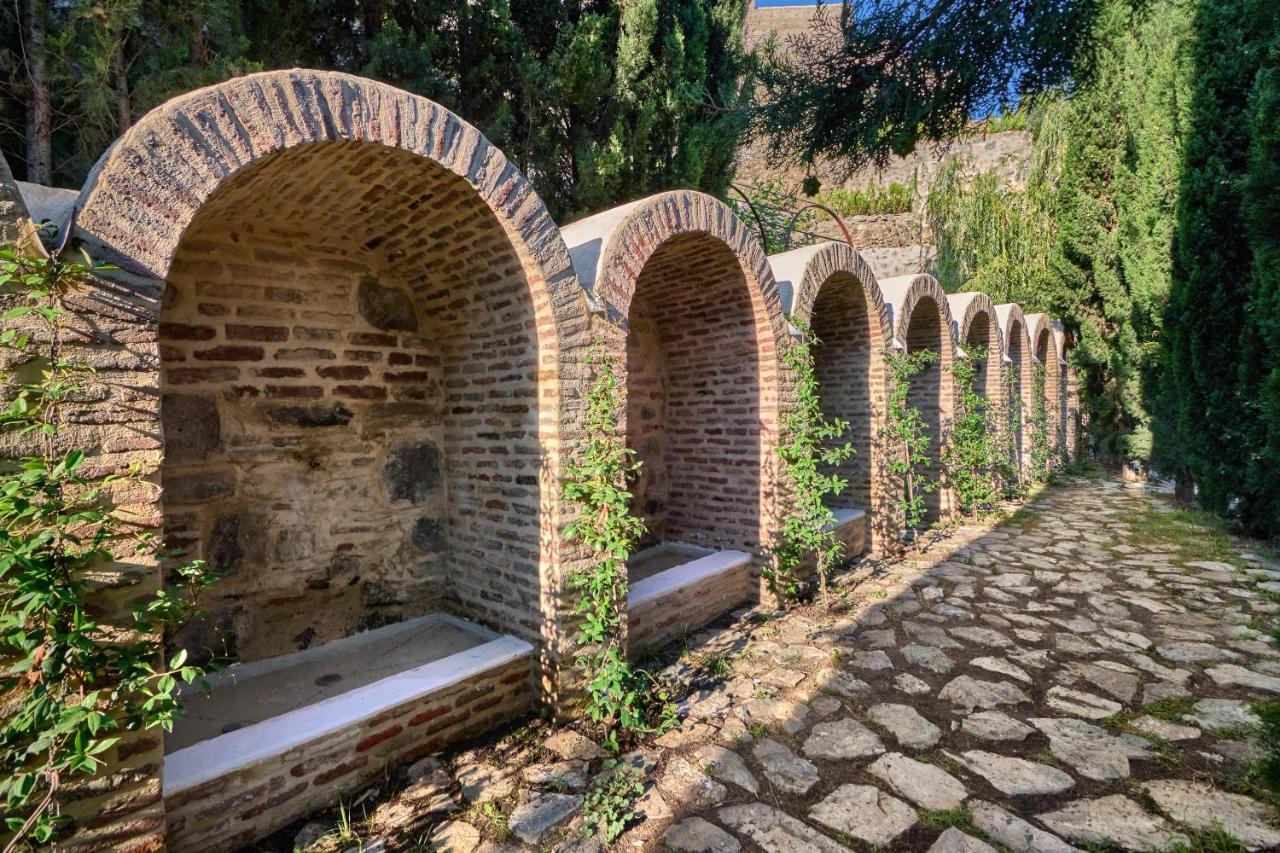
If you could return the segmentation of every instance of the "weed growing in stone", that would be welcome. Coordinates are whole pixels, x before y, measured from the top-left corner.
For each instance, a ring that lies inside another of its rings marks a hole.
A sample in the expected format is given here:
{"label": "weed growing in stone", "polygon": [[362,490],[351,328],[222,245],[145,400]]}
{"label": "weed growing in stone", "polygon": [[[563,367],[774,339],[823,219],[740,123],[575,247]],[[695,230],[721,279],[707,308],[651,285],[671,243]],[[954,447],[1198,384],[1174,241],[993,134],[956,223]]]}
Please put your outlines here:
{"label": "weed growing in stone", "polygon": [[[213,580],[199,561],[174,564],[176,556],[126,518],[114,495],[149,487],[138,468],[109,473],[94,470],[85,449],[74,446],[63,431],[65,407],[90,393],[91,368],[63,351],[73,334],[66,326],[65,299],[102,267],[12,245],[0,249],[0,297],[6,307],[0,345],[19,380],[15,392],[0,413],[0,428],[11,446],[34,448],[29,455],[7,459],[0,473],[0,617],[0,653],[6,661],[0,684],[7,706],[0,738],[0,792],[11,850],[29,842],[43,847],[71,828],[59,809],[60,791],[82,778],[96,775],[123,733],[154,728],[169,730],[180,713],[179,687],[202,679],[206,670],[188,663],[185,650],[165,659],[163,637],[197,615],[196,598]],[[101,573],[118,559],[141,565],[160,562],[177,582],[157,590],[140,585],[133,614],[115,625],[99,619],[90,599],[90,573]]]}
{"label": "weed growing in stone", "polygon": [[599,836],[601,840],[607,844],[616,840],[635,817],[634,803],[644,792],[643,773],[636,767],[607,761],[603,775],[587,795],[582,812],[584,823],[582,831],[583,837]]}
{"label": "weed growing in stone", "polygon": [[940,484],[925,477],[923,469],[930,461],[928,454],[930,438],[922,412],[910,403],[911,379],[940,358],[937,353],[927,350],[910,353],[901,353],[887,350],[884,355],[889,381],[885,431],[891,450],[890,473],[902,481],[903,490],[898,505],[907,534],[918,542],[918,530],[926,516],[925,496],[939,488]]}
{"label": "weed growing in stone", "polygon": [[854,454],[853,444],[843,439],[849,430],[849,422],[836,418],[829,418],[822,412],[812,350],[822,343],[803,322],[795,321],[801,338],[791,343],[783,357],[784,364],[794,375],[795,401],[782,419],[783,440],[778,451],[794,491],[788,504],[780,542],[774,552],[774,565],[766,571],[773,590],[780,599],[794,598],[799,590],[798,572],[807,560],[814,560],[822,604],[829,607],[828,574],[844,553],[844,546],[834,530],[835,517],[828,504],[847,487],[847,480],[828,472]]}
{"label": "weed growing in stone", "polygon": [[578,597],[576,612],[581,619],[578,636],[582,649],[577,661],[587,675],[591,720],[603,724],[605,745],[616,751],[620,750],[619,731],[630,736],[659,732],[674,725],[674,709],[666,692],[646,670],[633,668],[623,647],[622,624],[627,598],[626,562],[645,530],[642,520],[631,513],[632,496],[628,488],[640,468],[633,451],[618,434],[620,387],[612,361],[597,341],[589,355],[596,375],[588,395],[584,442],[568,465],[563,497],[577,508],[577,518],[566,527],[566,537],[584,544],[591,553],[590,567],[573,572],[569,584]]}

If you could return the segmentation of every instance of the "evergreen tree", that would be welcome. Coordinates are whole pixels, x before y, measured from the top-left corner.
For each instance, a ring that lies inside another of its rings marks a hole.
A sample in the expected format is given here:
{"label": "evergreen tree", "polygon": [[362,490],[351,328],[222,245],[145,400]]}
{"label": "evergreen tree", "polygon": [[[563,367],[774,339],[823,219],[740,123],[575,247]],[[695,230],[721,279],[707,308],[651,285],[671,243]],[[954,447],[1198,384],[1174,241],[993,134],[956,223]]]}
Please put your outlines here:
{"label": "evergreen tree", "polygon": [[[746,0],[477,0],[193,0],[179,5],[152,0],[72,0],[57,4],[28,0],[25,7],[43,9],[49,46],[43,52],[53,110],[61,119],[45,135],[54,155],[51,177],[35,170],[34,177],[76,187],[109,142],[145,111],[174,95],[252,70],[301,66],[345,71],[377,79],[436,100],[474,124],[524,170],[555,215],[565,220],[658,190],[687,186],[718,194],[726,189],[743,126],[750,82],[741,40]],[[34,112],[28,47],[17,18],[0,21],[0,64],[10,80],[1,111],[0,145],[20,176],[27,176],[27,119]]]}

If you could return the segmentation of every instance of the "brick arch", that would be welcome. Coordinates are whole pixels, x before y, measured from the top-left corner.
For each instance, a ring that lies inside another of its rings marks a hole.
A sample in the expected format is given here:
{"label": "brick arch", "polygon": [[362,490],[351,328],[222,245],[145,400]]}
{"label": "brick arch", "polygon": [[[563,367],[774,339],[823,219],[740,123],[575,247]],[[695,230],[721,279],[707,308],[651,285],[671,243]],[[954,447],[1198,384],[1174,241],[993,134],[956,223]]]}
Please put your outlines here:
{"label": "brick arch", "polygon": [[1060,394],[1060,372],[1058,368],[1059,356],[1057,343],[1050,318],[1042,313],[1025,314],[1025,318],[1032,347],[1031,351],[1037,363],[1043,366],[1045,375],[1044,402],[1048,418],[1048,441],[1052,444],[1057,441],[1059,429],[1058,420],[1058,413]]}
{"label": "brick arch", "polygon": [[953,334],[958,345],[967,351],[980,348],[986,352],[986,357],[979,362],[974,382],[975,389],[994,405],[999,405],[1002,398],[1002,373],[1004,354],[1004,337],[995,310],[994,304],[988,295],[979,291],[948,295],[948,304],[953,317]]}
{"label": "brick arch", "polygon": [[570,224],[562,230],[581,280],[590,291],[600,319],[597,324],[627,381],[626,434],[643,464],[634,503],[650,529],[644,545],[675,542],[751,552],[758,568],[775,533],[777,423],[783,392],[778,358],[787,337],[777,286],[763,250],[749,229],[720,201],[695,191],[676,191],[656,195]]}
{"label": "brick arch", "polygon": [[[938,352],[939,359],[912,378],[909,403],[922,411],[930,436],[929,459],[925,474],[932,479],[943,478],[942,461],[947,425],[954,413],[954,387],[952,371],[955,346],[952,317],[947,296],[936,279],[927,275],[909,275],[880,281],[894,330],[895,347],[909,353],[926,349]],[[950,512],[952,501],[945,483],[926,497],[927,521],[937,520]]]}
{"label": "brick arch", "polygon": [[897,526],[896,497],[888,487],[888,464],[881,436],[885,406],[884,351],[892,347],[893,336],[879,282],[868,264],[850,245],[827,241],[769,257],[784,300],[784,309],[791,320],[807,323],[822,343],[814,350],[815,370],[826,415],[848,421],[855,452],[836,472],[849,484],[835,503],[866,511],[871,548],[877,550],[887,546]]}
{"label": "brick arch", "polygon": [[[358,410],[462,393],[446,374],[489,371],[479,383],[518,375],[527,388],[486,417],[481,410],[500,406],[496,396],[471,408],[480,443],[515,442],[524,460],[506,510],[496,504],[475,511],[500,529],[502,516],[531,510],[535,528],[498,544],[519,562],[464,590],[451,589],[467,615],[535,641],[542,650],[548,678],[554,678],[561,640],[555,618],[561,561],[560,448],[562,437],[576,432],[579,413],[561,391],[583,373],[576,351],[585,346],[589,309],[558,230],[525,176],[473,126],[431,101],[371,80],[334,72],[295,69],[248,75],[175,98],[144,116],[107,151],[93,169],[78,199],[77,236],[94,254],[113,260],[126,271],[164,280],[166,306],[151,305],[166,372],[155,381],[171,393],[206,369],[220,372],[225,397],[281,394],[271,405],[296,408],[300,422],[329,416],[304,407],[342,406],[368,435],[388,435],[388,421]],[[369,328],[355,313],[356,290],[386,274],[422,319],[422,330]],[[460,322],[465,310],[487,312],[489,350],[495,361],[462,365],[466,336],[435,321],[444,312]],[[449,302],[427,280],[479,282],[484,263],[505,283],[471,295],[486,303],[466,310]],[[206,329],[190,330],[202,304],[226,315],[212,324],[220,354],[196,353]],[[300,265],[327,265],[331,291],[294,284]],[[338,295],[349,288],[352,308],[322,311],[305,303]],[[289,254],[267,244],[317,236],[322,225],[327,239]],[[285,348],[312,353],[320,365],[277,363]],[[255,222],[237,214],[237,207],[256,204],[271,215]],[[259,370],[237,362],[260,351],[272,364]],[[433,243],[455,249],[450,265],[438,264]],[[479,490],[490,475],[478,471],[462,490]],[[444,334],[441,352],[430,352],[425,336]],[[462,431],[463,407],[455,406],[456,431]]]}

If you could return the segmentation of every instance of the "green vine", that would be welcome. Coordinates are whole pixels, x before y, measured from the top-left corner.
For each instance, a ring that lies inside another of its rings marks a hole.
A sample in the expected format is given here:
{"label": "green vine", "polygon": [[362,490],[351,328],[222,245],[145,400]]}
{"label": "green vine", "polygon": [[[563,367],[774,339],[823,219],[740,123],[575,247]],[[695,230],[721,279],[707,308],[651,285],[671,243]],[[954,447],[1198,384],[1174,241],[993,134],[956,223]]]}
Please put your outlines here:
{"label": "green vine", "polygon": [[1010,500],[1024,497],[1028,491],[1023,472],[1021,454],[1017,438],[1020,429],[1023,412],[1018,373],[1019,365],[1014,365],[1003,373],[1003,391],[1001,409],[997,414],[998,429],[997,433],[1001,448],[1003,491],[1003,497]]}
{"label": "green vine", "polygon": [[629,489],[641,466],[618,433],[621,389],[612,360],[599,341],[594,341],[588,357],[596,376],[588,393],[584,442],[568,465],[563,497],[577,507],[577,519],[566,526],[566,536],[585,545],[592,554],[590,567],[573,572],[569,584],[578,597],[576,612],[581,618],[578,640],[583,649],[577,662],[587,675],[591,720],[604,725],[604,743],[617,752],[621,747],[619,732],[633,736],[661,732],[675,724],[674,709],[667,694],[647,671],[633,668],[626,656],[622,624],[627,604],[627,561],[645,531],[643,521],[631,513],[632,496]]}
{"label": "green vine", "polygon": [[979,362],[987,356],[983,350],[975,350],[954,359],[952,371],[959,394],[949,442],[944,452],[943,459],[949,482],[955,493],[959,510],[975,518],[994,511],[1002,495],[1002,478],[1006,454],[998,439],[994,415],[988,400],[975,390],[974,384]]}
{"label": "green vine", "polygon": [[803,322],[795,322],[801,337],[789,346],[783,356],[784,365],[793,373],[796,399],[782,419],[783,441],[778,451],[794,490],[783,525],[780,542],[775,551],[774,567],[765,574],[779,599],[795,598],[800,590],[798,573],[808,559],[814,559],[822,603],[828,605],[828,577],[831,569],[843,555],[844,545],[834,530],[835,517],[828,505],[829,500],[838,496],[847,485],[847,481],[834,474],[825,473],[850,458],[855,453],[852,443],[842,440],[850,428],[848,422],[837,418],[827,418],[822,411],[812,350],[822,343]]}
{"label": "green vine", "polygon": [[64,299],[103,266],[65,260],[10,244],[0,250],[0,289],[6,309],[0,340],[12,377],[0,415],[0,430],[38,450],[20,458],[5,460],[0,476],[0,694],[6,697],[6,718],[0,733],[0,793],[9,840],[5,851],[49,843],[72,830],[72,819],[61,813],[59,792],[76,778],[97,775],[122,733],[160,727],[168,731],[180,713],[179,688],[204,677],[204,669],[186,664],[185,650],[164,661],[163,636],[196,615],[196,598],[213,580],[198,560],[170,568],[177,584],[152,593],[135,609],[128,626],[97,623],[89,575],[119,558],[141,563],[172,560],[156,538],[131,528],[112,499],[115,489],[145,482],[137,467],[104,477],[93,472],[85,450],[72,446],[75,436],[62,431],[64,405],[84,398],[92,367],[64,356]]}
{"label": "green vine", "polygon": [[931,461],[928,454],[930,436],[922,412],[910,403],[911,379],[940,358],[938,353],[928,350],[909,353],[886,350],[884,356],[889,382],[885,430],[887,441],[891,449],[889,471],[903,482],[903,491],[898,504],[907,533],[914,541],[918,541],[918,531],[926,516],[925,496],[939,488],[940,483],[926,478],[922,469]]}
{"label": "green vine", "polygon": [[1045,482],[1052,474],[1057,453],[1053,443],[1050,438],[1049,414],[1046,396],[1046,370],[1044,364],[1034,364],[1033,369],[1033,402],[1030,420],[1031,442],[1031,477],[1037,482]]}

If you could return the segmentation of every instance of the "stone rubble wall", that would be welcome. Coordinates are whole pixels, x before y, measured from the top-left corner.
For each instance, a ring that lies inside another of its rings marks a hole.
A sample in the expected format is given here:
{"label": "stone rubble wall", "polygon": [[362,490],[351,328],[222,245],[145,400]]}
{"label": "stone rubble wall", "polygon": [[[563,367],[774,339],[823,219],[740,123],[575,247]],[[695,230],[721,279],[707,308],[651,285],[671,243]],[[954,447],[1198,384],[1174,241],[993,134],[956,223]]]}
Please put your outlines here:
{"label": "stone rubble wall", "polygon": [[[742,600],[762,594],[760,579],[792,488],[777,462],[780,416],[794,395],[780,356],[800,318],[823,330],[819,368],[830,413],[850,419],[862,456],[847,467],[876,550],[896,542],[896,492],[882,440],[885,350],[935,346],[945,360],[920,397],[944,426],[952,408],[949,359],[968,328],[953,329],[946,298],[928,276],[914,276],[890,298],[862,256],[833,242],[768,259],[752,232],[721,201],[682,190],[635,202],[559,229],[519,171],[472,126],[427,100],[348,74],[295,70],[250,75],[178,98],[147,114],[103,156],[76,202],[76,240],[91,254],[119,265],[70,298],[65,354],[97,369],[85,394],[67,407],[64,442],[87,449],[102,476],[139,465],[145,482],[122,485],[115,497],[141,531],[161,533],[226,576],[211,592],[208,622],[175,640],[202,648],[231,637],[242,660],[270,656],[439,608],[531,641],[538,652],[532,692],[552,706],[576,691],[574,598],[564,588],[587,554],[560,534],[573,512],[561,499],[565,460],[581,435],[592,338],[603,341],[629,385],[625,429],[647,463],[638,505],[657,537],[753,553],[748,584],[715,595]],[[196,828],[187,807],[162,801],[163,735],[149,731],[122,736],[100,776],[65,786],[65,811],[80,822],[67,850],[156,850],[211,827]],[[162,581],[160,566],[124,551],[99,574],[101,620],[124,625],[134,604]],[[278,803],[250,793],[243,840],[331,800],[361,779],[355,771]],[[38,252],[29,215],[7,171],[0,172],[0,232]],[[1072,369],[1054,383],[1055,430],[1074,444],[1079,416]],[[373,765],[445,745],[461,728],[430,736],[406,729]],[[467,733],[525,707],[522,694],[467,722]],[[692,590],[691,626],[710,616],[717,597]],[[30,447],[6,434],[0,455],[18,457]],[[1066,336],[1046,340],[1061,366]],[[635,640],[657,630],[638,613]],[[13,377],[18,357],[5,352],[0,367]],[[1021,363],[1028,369],[1034,349],[1026,336]]]}

